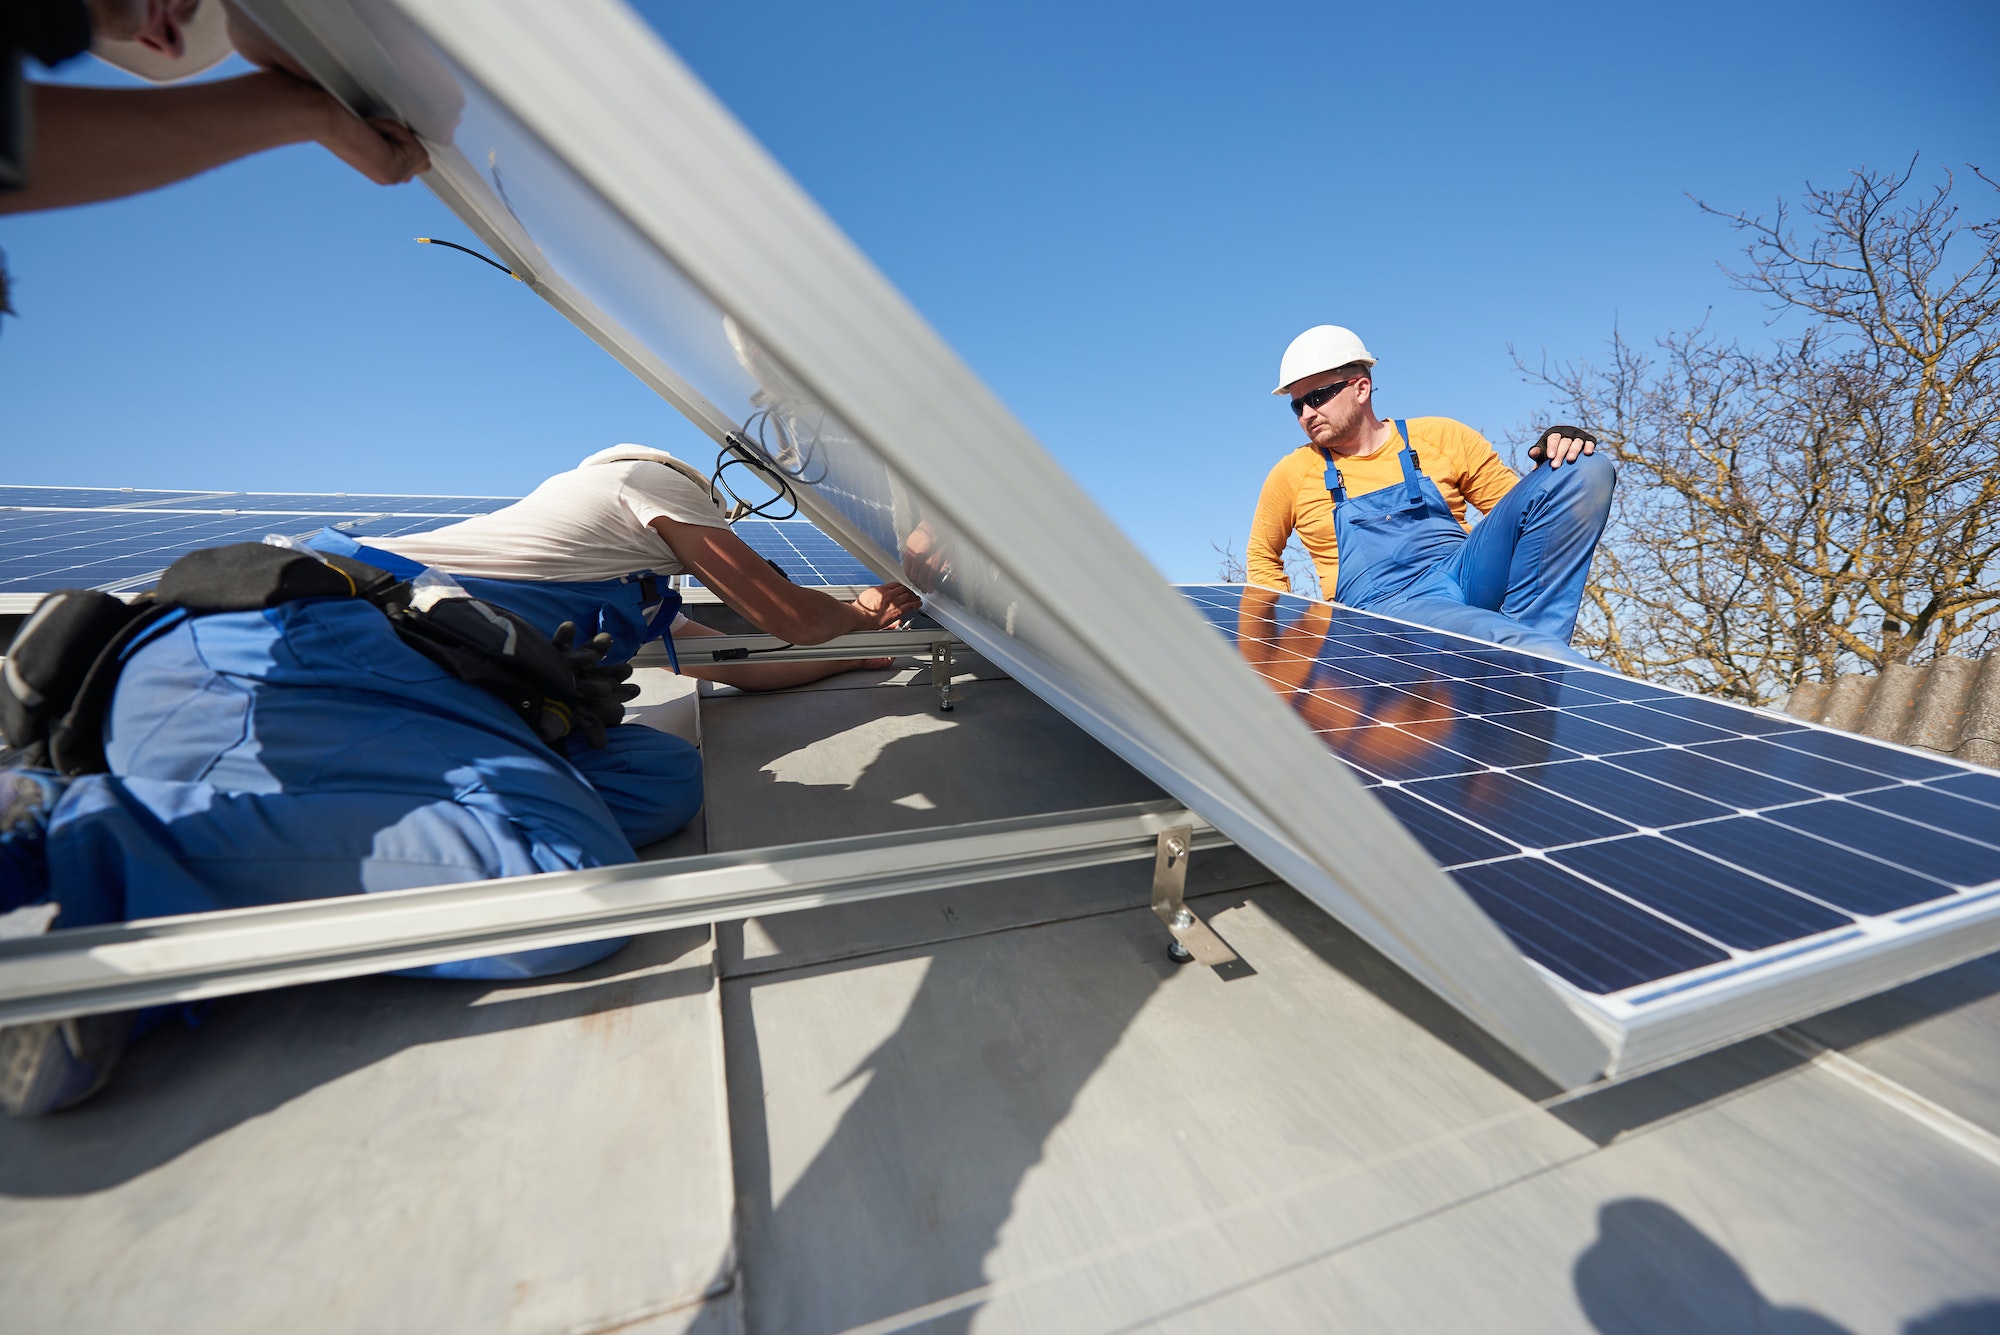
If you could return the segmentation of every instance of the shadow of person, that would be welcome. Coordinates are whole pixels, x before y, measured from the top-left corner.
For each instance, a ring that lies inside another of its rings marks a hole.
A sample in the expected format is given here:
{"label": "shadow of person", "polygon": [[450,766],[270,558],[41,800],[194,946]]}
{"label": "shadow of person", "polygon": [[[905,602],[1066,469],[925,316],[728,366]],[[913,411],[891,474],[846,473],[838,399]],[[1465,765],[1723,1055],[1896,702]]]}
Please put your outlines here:
{"label": "shadow of person", "polygon": [[[209,1009],[198,1029],[175,1022],[132,1046],[104,1092],[75,1109],[33,1121],[0,1120],[0,1198],[68,1197],[106,1191],[166,1165],[206,1142],[328,1084],[410,1049],[535,1026],[579,1022],[588,1031],[594,1016],[707,989],[712,971],[671,965],[707,940],[707,929],[684,929],[640,938],[610,958],[570,974],[506,984],[383,977],[353,979],[223,999]],[[314,1132],[365,1132],[382,1110],[364,1106],[323,1112]],[[320,1147],[306,1134],[295,1150],[307,1154]]]}
{"label": "shadow of person", "polygon": [[[803,1089],[804,1103],[770,1116],[785,1080],[766,1076],[757,1028],[759,983],[725,990],[740,1204],[747,1254],[747,1306],[751,1328],[806,1333],[843,1330],[944,1302],[925,1330],[968,1330],[979,1308],[976,1299],[947,1303],[988,1283],[987,1258],[999,1244],[1024,1182],[1046,1155],[1049,1140],[1144,1005],[1177,967],[1167,962],[1156,923],[1142,910],[938,943],[926,950],[868,957],[874,976],[858,985],[883,1004],[888,981],[922,969],[896,1025],[857,1062],[834,1075],[824,1095]],[[814,1103],[854,1095],[793,1181],[778,1183],[773,1159],[796,1147]],[[834,963],[806,972],[823,976],[852,966]]]}
{"label": "shadow of person", "polygon": [[1681,1335],[1695,1331],[1724,1335],[1739,1331],[1759,1335],[1849,1335],[1847,1328],[1807,1309],[1776,1306],[1763,1296],[1739,1263],[1680,1213],[1657,1200],[1628,1198],[1610,1202],[1599,1210],[1599,1235],[1578,1258],[1572,1273],[1576,1292],[1587,1318],[1602,1335]]}
{"label": "shadow of person", "polygon": [[1901,1335],[1989,1335],[2000,1330],[2000,1301],[1975,1300],[1962,1303],[1953,1303],[1906,1323]]}
{"label": "shadow of person", "polygon": [[[1147,910],[1150,860],[759,920],[763,953],[724,985],[724,1009],[748,1313],[753,1328],[805,1332],[842,1330],[979,1289],[1022,1185],[1087,1083],[1174,966],[1166,960],[1167,935]],[[711,770],[710,849],[938,826],[1163,798],[1159,789],[1012,681],[980,682],[952,715],[938,715],[929,691],[856,690],[747,701],[704,716]],[[964,1330],[978,1309],[970,1302],[927,1327]],[[841,1061],[814,1050],[857,1051]]]}

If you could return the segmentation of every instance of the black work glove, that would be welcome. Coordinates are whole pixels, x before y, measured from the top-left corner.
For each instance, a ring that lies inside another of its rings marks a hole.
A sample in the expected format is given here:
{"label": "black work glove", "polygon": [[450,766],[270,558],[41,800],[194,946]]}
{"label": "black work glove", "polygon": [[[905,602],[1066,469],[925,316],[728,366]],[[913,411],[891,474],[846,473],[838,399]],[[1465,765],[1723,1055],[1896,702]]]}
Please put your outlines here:
{"label": "black work glove", "polygon": [[602,661],[613,645],[612,636],[602,632],[580,646],[576,644],[576,623],[567,621],[557,627],[551,641],[569,666],[575,682],[574,692],[567,700],[549,703],[568,707],[565,711],[593,749],[602,749],[606,744],[606,729],[623,721],[624,703],[640,694],[640,688],[628,680],[633,670],[629,662],[607,663]]}
{"label": "black work glove", "polygon": [[1594,446],[1598,443],[1594,435],[1580,427],[1569,425],[1555,425],[1546,429],[1534,444],[1530,446],[1527,452],[1528,457],[1537,464],[1545,461],[1547,456],[1547,444],[1551,437],[1559,435],[1583,440]]}

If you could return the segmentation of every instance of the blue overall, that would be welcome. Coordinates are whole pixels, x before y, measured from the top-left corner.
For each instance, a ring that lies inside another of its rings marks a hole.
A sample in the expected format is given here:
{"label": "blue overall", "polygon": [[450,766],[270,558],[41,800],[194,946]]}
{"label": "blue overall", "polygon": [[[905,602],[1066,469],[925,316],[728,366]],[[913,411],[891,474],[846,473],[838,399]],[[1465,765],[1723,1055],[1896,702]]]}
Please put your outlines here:
{"label": "blue overall", "polygon": [[[606,662],[627,662],[645,642],[660,636],[677,671],[668,630],[681,604],[679,592],[659,586],[657,608],[648,616],[646,593],[652,578],[643,572],[610,581],[518,581],[451,575],[469,594],[506,608],[551,634],[565,621],[576,623],[579,642],[602,632],[613,636]],[[663,778],[671,786],[691,761],[695,805],[699,806],[699,761],[686,742],[652,729],[635,725],[609,728],[606,748],[593,749],[578,735],[566,740],[567,759],[597,788],[636,848],[660,840],[686,824],[692,813],[664,826],[662,814],[681,810],[681,793],[658,791]],[[316,549],[366,562],[401,579],[413,578],[427,569],[423,564],[326,528],[307,543]]]}
{"label": "blue overall", "polygon": [[[498,697],[459,680],[402,641],[379,610],[361,600],[316,598],[263,611],[170,619],[128,652],[106,723],[109,772],[73,782],[49,820],[48,867],[61,927],[614,864],[632,860],[634,845],[662,838],[690,821],[702,802],[699,753],[679,738],[640,727],[613,727],[605,751],[580,750],[581,765],[556,756]],[[570,970],[609,955],[624,943],[613,939],[417,969],[438,977],[517,978]]]}
{"label": "blue overall", "polygon": [[[672,637],[666,634],[682,603],[679,593],[662,585],[654,588],[652,573],[641,571],[616,579],[593,581],[533,581],[492,579],[452,574],[451,578],[473,596],[507,608],[551,634],[565,621],[575,622],[579,642],[601,633],[611,634],[613,642],[605,661],[615,663],[631,660],[642,645],[659,636],[673,661]],[[401,579],[412,579],[427,569],[422,563],[386,550],[358,542],[352,537],[327,527],[305,544],[319,551],[358,559]],[[660,601],[649,617],[646,609],[648,589],[654,590]]]}
{"label": "blue overall", "polygon": [[1577,661],[1588,661],[1568,647],[1594,550],[1608,516],[1616,469],[1608,455],[1591,453],[1559,468],[1540,466],[1528,474],[1467,535],[1434,482],[1420,472],[1404,420],[1395,420],[1403,483],[1349,499],[1331,452],[1321,449],[1333,505],[1339,571],[1333,601],[1498,644],[1516,646]]}

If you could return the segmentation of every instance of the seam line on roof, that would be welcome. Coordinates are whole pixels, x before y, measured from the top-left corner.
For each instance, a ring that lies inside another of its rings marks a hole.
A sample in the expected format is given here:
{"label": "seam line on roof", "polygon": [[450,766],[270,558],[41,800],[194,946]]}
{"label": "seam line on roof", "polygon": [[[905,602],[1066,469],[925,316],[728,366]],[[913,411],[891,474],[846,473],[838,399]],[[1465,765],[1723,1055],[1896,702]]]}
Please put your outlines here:
{"label": "seam line on roof", "polygon": [[1807,1063],[1882,1103],[1995,1167],[2000,1167],[2000,1137],[1837,1050],[1824,1046],[1795,1028],[1784,1028],[1767,1035],[1774,1043],[1805,1059]]}

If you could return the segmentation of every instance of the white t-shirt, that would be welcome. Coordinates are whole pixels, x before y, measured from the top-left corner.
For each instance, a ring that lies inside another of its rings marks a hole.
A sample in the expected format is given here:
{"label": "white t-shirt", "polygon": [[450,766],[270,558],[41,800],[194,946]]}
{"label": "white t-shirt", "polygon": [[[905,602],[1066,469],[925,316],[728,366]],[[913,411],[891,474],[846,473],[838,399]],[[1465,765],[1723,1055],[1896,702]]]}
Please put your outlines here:
{"label": "white t-shirt", "polygon": [[682,565],[649,522],[657,516],[704,527],[729,527],[723,508],[703,486],[667,462],[673,456],[648,447],[625,444],[592,455],[574,469],[546,480],[526,498],[499,510],[424,533],[362,541],[453,574],[484,578],[556,581],[597,581],[644,571],[665,575],[684,573]]}

